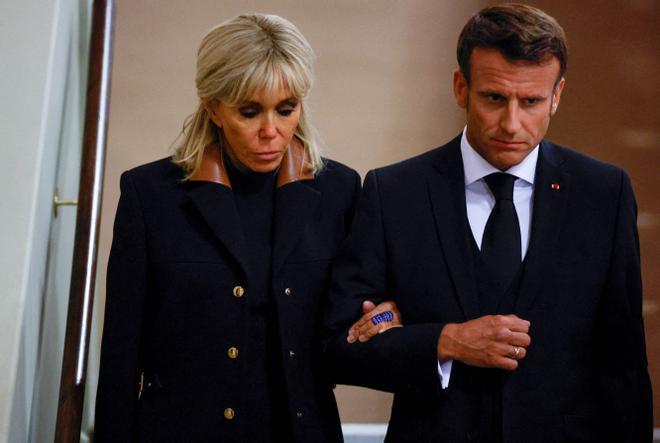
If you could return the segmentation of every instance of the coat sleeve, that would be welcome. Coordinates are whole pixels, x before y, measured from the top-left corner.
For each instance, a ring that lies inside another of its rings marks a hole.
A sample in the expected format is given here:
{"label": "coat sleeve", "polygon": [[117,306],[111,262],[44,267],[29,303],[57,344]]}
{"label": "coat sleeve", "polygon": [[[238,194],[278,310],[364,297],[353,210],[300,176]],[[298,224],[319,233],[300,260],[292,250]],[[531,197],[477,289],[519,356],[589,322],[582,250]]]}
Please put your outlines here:
{"label": "coat sleeve", "polygon": [[642,292],[639,241],[636,225],[637,209],[629,177],[622,170],[618,211],[608,275],[601,302],[595,335],[596,345],[596,364],[602,413],[601,429],[604,433],[604,441],[634,442],[651,441],[653,429],[651,384],[648,373],[642,313]]}
{"label": "coat sleeve", "polygon": [[128,173],[124,173],[121,178],[121,194],[116,215],[107,275],[106,300],[99,379],[96,404],[95,431],[95,441],[100,443],[105,442],[134,441],[135,420],[137,409],[141,334],[146,294],[147,269],[145,227],[136,188]]}
{"label": "coat sleeve", "polygon": [[402,328],[393,328],[365,343],[346,343],[347,330],[361,315],[361,304],[365,299],[378,303],[389,297],[387,281],[388,269],[387,241],[383,224],[381,197],[379,193],[377,172],[371,170],[367,175],[349,236],[333,267],[332,279],[325,319],[326,338],[324,344],[325,355],[334,382],[361,386],[393,392],[403,389],[439,389],[440,384],[437,369],[437,339],[444,324],[407,324]]}

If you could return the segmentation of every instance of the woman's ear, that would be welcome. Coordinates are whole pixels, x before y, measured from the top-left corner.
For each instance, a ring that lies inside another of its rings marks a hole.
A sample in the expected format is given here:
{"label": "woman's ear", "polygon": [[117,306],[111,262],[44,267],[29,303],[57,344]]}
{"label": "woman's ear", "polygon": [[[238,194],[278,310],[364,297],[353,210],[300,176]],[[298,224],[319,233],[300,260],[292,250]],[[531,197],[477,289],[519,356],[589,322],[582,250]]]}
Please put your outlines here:
{"label": "woman's ear", "polygon": [[211,120],[219,127],[222,128],[222,123],[218,112],[219,102],[214,99],[209,100],[203,100],[202,103]]}

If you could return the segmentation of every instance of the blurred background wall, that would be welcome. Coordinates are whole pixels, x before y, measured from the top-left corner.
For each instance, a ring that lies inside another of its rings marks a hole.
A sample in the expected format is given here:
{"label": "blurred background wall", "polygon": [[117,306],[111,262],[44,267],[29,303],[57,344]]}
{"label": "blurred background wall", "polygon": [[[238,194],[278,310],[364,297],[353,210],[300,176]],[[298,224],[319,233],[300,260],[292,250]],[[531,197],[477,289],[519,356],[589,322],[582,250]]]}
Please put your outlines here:
{"label": "blurred background wall", "polygon": [[[325,142],[325,155],[354,167],[363,175],[369,169],[394,162],[443,144],[463,128],[464,117],[455,104],[450,82],[455,68],[455,44],[461,28],[470,15],[491,2],[478,1],[398,0],[346,0],[302,2],[285,0],[226,2],[211,0],[118,0],[111,110],[99,266],[103,282],[121,171],[168,155],[185,117],[197,106],[194,84],[195,53],[199,40],[211,26],[244,12],[266,12],[285,16],[299,27],[317,53],[317,81],[310,97],[314,119]],[[660,289],[657,268],[660,263],[660,202],[653,190],[658,183],[660,114],[657,109],[660,43],[658,38],[660,4],[655,0],[611,1],[580,1],[529,1],[554,16],[567,31],[570,49],[567,84],[557,117],[552,122],[549,138],[605,161],[623,166],[631,174],[639,202],[645,290],[645,312],[651,376],[660,385]],[[390,395],[364,389],[339,386],[336,390],[343,422],[387,422],[389,415]],[[660,413],[656,407],[655,425],[660,427]],[[104,303],[103,285],[97,304]]]}

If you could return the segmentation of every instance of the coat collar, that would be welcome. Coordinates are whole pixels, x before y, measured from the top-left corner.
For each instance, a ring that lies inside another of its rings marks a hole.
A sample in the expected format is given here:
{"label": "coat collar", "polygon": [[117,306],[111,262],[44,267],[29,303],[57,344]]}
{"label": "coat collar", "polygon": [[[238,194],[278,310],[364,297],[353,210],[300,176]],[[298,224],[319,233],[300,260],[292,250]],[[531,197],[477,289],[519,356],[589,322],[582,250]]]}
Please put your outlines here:
{"label": "coat collar", "polygon": [[[278,172],[273,223],[273,275],[277,272],[290,254],[309,223],[321,199],[321,192],[302,181],[315,179],[301,143],[294,139],[287,149]],[[218,240],[222,243],[247,276],[251,274],[250,260],[247,254],[246,243],[241,220],[235,205],[233,192],[221,151],[217,145],[210,145],[206,148],[200,168],[188,179],[192,182],[199,182],[199,186],[194,186],[188,193],[194,205]]]}
{"label": "coat collar", "polygon": [[[277,186],[278,188],[290,183],[303,180],[312,180],[314,176],[310,163],[307,161],[305,149],[300,141],[294,138],[288,146],[281,163],[277,176]],[[224,157],[218,144],[214,143],[206,146],[199,168],[191,176],[189,180],[194,181],[200,181],[213,182],[232,188],[224,161]]]}

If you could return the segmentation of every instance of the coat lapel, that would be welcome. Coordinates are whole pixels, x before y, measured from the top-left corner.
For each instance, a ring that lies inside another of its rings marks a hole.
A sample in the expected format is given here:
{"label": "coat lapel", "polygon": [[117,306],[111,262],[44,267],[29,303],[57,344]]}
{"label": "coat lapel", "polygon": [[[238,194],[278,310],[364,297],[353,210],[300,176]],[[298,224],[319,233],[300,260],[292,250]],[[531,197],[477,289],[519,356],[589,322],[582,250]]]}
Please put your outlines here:
{"label": "coat lapel", "polygon": [[247,277],[249,266],[249,262],[246,254],[247,250],[242,227],[231,189],[227,186],[218,183],[206,182],[199,185],[188,193],[194,205],[217,238],[218,238],[242,269]]}
{"label": "coat lapel", "polygon": [[468,222],[466,214],[463,164],[460,152],[460,136],[439,151],[433,170],[428,178],[428,189],[436,225],[451,277],[455,287],[459,303],[466,319],[476,318],[479,314],[478,299],[472,249],[469,239]]}
{"label": "coat lapel", "polygon": [[293,250],[310,221],[321,198],[321,192],[301,181],[296,181],[277,188],[275,199],[275,205],[273,235],[272,268],[273,276],[277,273],[286,259]]}
{"label": "coat lapel", "polygon": [[558,236],[564,219],[570,189],[570,175],[561,169],[562,159],[557,149],[549,143],[544,141],[541,143],[535,178],[533,211],[530,236],[531,240],[525,259],[520,291],[514,312],[522,318],[532,307],[538,295],[543,289],[544,282],[548,281],[551,272],[556,268]]}
{"label": "coat lapel", "polygon": [[[278,171],[273,234],[273,273],[277,272],[301,235],[311,218],[320,199],[321,193],[302,181],[314,180],[314,175],[306,156],[306,152],[301,142],[294,138],[287,148]],[[201,182],[200,186],[189,192],[189,196],[213,232],[236,260],[247,275],[249,268],[246,245],[241,221],[235,203],[221,148],[218,144],[209,144],[205,149],[199,166],[190,177],[191,182]]]}

